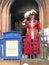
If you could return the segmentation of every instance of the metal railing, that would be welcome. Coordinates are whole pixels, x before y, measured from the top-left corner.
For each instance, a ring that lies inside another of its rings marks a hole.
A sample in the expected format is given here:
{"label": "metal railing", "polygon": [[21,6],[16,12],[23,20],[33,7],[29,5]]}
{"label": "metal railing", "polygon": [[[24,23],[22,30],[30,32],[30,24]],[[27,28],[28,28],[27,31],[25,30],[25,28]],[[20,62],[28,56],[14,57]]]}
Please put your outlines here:
{"label": "metal railing", "polygon": [[24,53],[24,44],[25,36],[22,36],[22,59],[37,59],[42,59],[49,60],[49,48],[48,44],[49,44],[47,40],[47,36],[43,36],[45,35],[41,36],[40,37],[40,54],[37,54],[37,58],[34,57],[34,53],[33,56],[33,58],[32,57],[31,55],[25,54]]}

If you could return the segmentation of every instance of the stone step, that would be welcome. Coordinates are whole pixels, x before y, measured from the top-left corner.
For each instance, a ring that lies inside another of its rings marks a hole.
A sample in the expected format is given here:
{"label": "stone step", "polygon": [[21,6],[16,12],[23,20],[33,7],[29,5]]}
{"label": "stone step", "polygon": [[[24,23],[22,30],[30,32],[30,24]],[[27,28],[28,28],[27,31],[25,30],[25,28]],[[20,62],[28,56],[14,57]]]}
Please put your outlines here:
{"label": "stone step", "polygon": [[28,63],[28,65],[49,65],[49,60],[45,60],[35,59],[27,59],[15,60],[4,60],[0,59],[0,65],[23,65],[24,63]]}
{"label": "stone step", "polygon": [[21,65],[24,65],[22,64],[27,63],[29,65],[49,65],[49,60],[45,60],[37,59],[22,59],[21,61]]}
{"label": "stone step", "polygon": [[0,65],[20,65],[20,60],[4,60],[0,59]]}

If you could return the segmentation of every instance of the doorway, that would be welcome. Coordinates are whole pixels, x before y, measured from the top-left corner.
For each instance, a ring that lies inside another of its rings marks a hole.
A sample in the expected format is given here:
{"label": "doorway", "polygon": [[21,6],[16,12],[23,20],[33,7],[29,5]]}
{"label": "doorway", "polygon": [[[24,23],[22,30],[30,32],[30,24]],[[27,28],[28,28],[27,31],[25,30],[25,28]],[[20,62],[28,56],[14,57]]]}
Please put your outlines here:
{"label": "doorway", "polygon": [[[37,20],[39,20],[39,10],[37,2],[34,0],[15,0],[15,1],[12,5],[10,10],[11,16],[11,30],[20,31],[22,31],[22,27],[21,24],[24,18],[24,13],[29,10],[34,9],[37,11],[38,15],[36,17]],[[27,28],[24,28],[24,32],[26,29]]]}
{"label": "doorway", "polygon": [[[36,19],[39,20],[39,10],[37,2],[34,0],[15,0],[15,1],[12,5],[10,10],[11,16],[11,30],[18,31],[22,32],[22,38],[23,36],[22,41],[22,43],[24,43],[25,37],[27,31],[27,27],[25,25],[24,27],[21,25],[23,20],[24,20],[24,13],[29,10],[34,9],[37,11],[38,15],[36,15]],[[24,52],[23,53],[24,50],[24,44],[22,44],[22,55]]]}

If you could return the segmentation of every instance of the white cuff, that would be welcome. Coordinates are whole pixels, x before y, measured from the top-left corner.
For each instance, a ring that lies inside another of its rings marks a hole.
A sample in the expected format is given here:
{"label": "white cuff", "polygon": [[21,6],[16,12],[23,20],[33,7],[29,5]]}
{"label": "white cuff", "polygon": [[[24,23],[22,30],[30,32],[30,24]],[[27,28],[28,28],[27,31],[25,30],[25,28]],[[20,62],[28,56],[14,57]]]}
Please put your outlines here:
{"label": "white cuff", "polygon": [[22,25],[24,26],[25,24],[23,21]]}
{"label": "white cuff", "polygon": [[39,34],[41,35],[42,33],[40,30]]}

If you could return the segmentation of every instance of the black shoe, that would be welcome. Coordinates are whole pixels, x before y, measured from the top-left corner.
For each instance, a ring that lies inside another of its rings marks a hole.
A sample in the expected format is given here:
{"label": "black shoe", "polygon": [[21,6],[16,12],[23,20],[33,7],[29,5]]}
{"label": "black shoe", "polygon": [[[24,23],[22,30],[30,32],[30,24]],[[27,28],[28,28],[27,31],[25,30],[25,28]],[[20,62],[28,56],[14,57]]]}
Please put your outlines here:
{"label": "black shoe", "polygon": [[35,58],[38,58],[37,54],[35,54]]}
{"label": "black shoe", "polygon": [[29,60],[30,59],[30,55],[28,55]]}
{"label": "black shoe", "polygon": [[32,54],[31,57],[32,60],[34,58]]}

